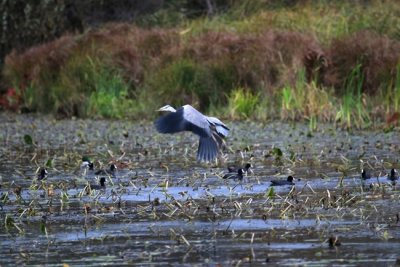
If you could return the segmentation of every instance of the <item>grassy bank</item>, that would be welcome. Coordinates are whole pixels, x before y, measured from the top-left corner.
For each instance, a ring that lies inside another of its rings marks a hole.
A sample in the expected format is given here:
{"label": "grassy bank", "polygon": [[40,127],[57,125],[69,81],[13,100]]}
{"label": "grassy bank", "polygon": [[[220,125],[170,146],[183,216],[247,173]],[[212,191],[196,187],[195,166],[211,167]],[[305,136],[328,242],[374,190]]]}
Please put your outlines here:
{"label": "grassy bank", "polygon": [[[202,110],[225,118],[266,120],[275,119],[309,121],[311,130],[320,122],[334,122],[346,127],[366,127],[382,122],[397,123],[400,106],[400,47],[399,16],[400,8],[395,1],[361,3],[357,4],[339,3],[307,3],[295,6],[266,9],[260,0],[255,6],[245,1],[241,5],[215,17],[190,20],[175,17],[176,13],[156,14],[141,21],[141,27],[130,24],[112,24],[78,35],[66,35],[55,41],[34,47],[20,54],[12,53],[7,56],[3,72],[10,88],[2,103],[4,107],[40,112],[60,114],[67,116],[119,118],[152,118],[156,115],[154,109],[166,103],[178,106],[189,102]],[[174,25],[167,29],[161,25]]]}

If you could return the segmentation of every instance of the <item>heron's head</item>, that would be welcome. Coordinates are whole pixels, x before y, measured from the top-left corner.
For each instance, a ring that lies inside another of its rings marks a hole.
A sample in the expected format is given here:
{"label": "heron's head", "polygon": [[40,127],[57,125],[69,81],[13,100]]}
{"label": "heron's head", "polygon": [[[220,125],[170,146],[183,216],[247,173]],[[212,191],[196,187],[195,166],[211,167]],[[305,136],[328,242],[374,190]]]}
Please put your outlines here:
{"label": "heron's head", "polygon": [[173,107],[169,105],[166,105],[157,110],[158,111],[163,111],[172,112],[176,112],[176,111]]}

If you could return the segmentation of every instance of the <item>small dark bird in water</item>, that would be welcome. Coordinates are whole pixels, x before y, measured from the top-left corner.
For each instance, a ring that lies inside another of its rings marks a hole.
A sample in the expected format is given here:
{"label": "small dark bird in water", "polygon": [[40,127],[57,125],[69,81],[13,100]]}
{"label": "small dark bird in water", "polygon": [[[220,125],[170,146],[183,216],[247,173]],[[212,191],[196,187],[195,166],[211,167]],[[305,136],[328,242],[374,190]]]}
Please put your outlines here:
{"label": "small dark bird in water", "polygon": [[327,242],[329,243],[329,247],[332,248],[337,247],[335,246],[340,246],[341,244],[341,243],[338,238],[337,236],[332,235],[328,240]]}
{"label": "small dark bird in water", "polygon": [[371,177],[370,173],[369,173],[364,169],[362,169],[361,176],[361,178],[365,180],[366,179],[370,179]]}
{"label": "small dark bird in water", "polygon": [[101,177],[99,181],[100,184],[91,184],[89,185],[91,190],[101,190],[106,188],[106,187],[105,183],[106,179],[105,177]]}
{"label": "small dark bird in water", "polygon": [[399,179],[399,177],[398,173],[396,169],[392,168],[390,172],[387,177],[389,180],[394,181]]}
{"label": "small dark bird in water", "polygon": [[16,196],[20,197],[22,192],[22,187],[19,185],[17,185],[13,190],[16,195]]}
{"label": "small dark bird in water", "polygon": [[37,178],[38,180],[42,180],[46,178],[48,173],[49,172],[45,169],[47,168],[41,167],[39,170],[38,175],[37,173]]}
{"label": "small dark bird in water", "polygon": [[90,170],[94,170],[94,165],[87,156],[83,156],[82,159],[81,169],[82,168],[88,168]]}
{"label": "small dark bird in water", "polygon": [[238,168],[237,173],[232,173],[232,172],[227,174],[223,176],[223,179],[237,179],[241,181],[242,179],[243,181],[243,177],[244,171],[243,169],[239,169]]}
{"label": "small dark bird in water", "polygon": [[[228,171],[231,173],[237,173],[239,169],[233,166],[228,166]],[[247,173],[252,167],[253,166],[249,163],[247,163],[244,168],[242,168],[245,173]]]}
{"label": "small dark bird in water", "polygon": [[291,175],[287,177],[287,180],[272,180],[271,182],[271,186],[278,186],[291,185],[295,185],[293,176],[291,176]]}
{"label": "small dark bird in water", "polygon": [[102,175],[115,176],[115,175],[117,168],[115,164],[111,164],[109,168],[110,169],[102,169],[95,172],[95,175]]}
{"label": "small dark bird in water", "polygon": [[170,113],[157,119],[154,124],[158,132],[171,134],[186,131],[192,132],[200,137],[197,155],[197,160],[200,161],[210,162],[216,159],[224,143],[224,138],[228,136],[229,132],[229,128],[222,122],[218,118],[206,116],[201,113],[190,105],[184,105],[176,110],[168,104],[157,111],[165,111]]}

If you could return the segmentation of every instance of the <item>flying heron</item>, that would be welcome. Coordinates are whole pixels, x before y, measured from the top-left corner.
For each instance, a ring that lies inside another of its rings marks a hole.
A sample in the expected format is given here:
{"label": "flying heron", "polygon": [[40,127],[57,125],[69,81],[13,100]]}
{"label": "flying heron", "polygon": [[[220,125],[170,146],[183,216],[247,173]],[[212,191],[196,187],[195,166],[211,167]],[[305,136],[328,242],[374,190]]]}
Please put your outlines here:
{"label": "flying heron", "polygon": [[159,118],[155,122],[155,126],[158,132],[163,133],[175,133],[183,131],[190,131],[200,136],[197,158],[198,161],[211,161],[215,160],[224,141],[223,140],[229,133],[229,128],[217,118],[213,117],[209,117],[204,115],[190,105],[185,105],[175,110],[171,105],[166,105],[157,110],[160,111],[165,111],[170,113]]}

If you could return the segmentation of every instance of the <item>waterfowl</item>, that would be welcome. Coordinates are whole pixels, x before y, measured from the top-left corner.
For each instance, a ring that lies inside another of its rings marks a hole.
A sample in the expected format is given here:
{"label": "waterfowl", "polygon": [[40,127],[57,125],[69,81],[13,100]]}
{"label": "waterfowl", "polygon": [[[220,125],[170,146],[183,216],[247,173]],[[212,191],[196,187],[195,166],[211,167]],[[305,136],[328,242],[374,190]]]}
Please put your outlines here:
{"label": "waterfowl", "polygon": [[330,236],[327,242],[328,242],[330,248],[333,248],[341,245],[341,243],[337,236],[331,235],[333,236]]}
{"label": "waterfowl", "polygon": [[89,186],[91,190],[101,190],[106,188],[106,187],[105,183],[106,179],[105,177],[101,177],[99,181],[99,184],[90,184]]}
{"label": "waterfowl", "polygon": [[370,179],[371,177],[370,173],[369,173],[364,169],[362,169],[361,176],[361,178],[365,180],[366,179]]}
{"label": "waterfowl", "polygon": [[47,168],[41,167],[38,172],[37,175],[37,179],[39,180],[43,180],[43,179],[47,178],[48,171],[45,169]]}
{"label": "waterfowl", "polygon": [[83,156],[82,159],[82,163],[80,167],[84,169],[94,170],[94,165],[87,156]]}
{"label": "waterfowl", "polygon": [[244,171],[243,169],[239,169],[238,168],[237,173],[233,173],[231,172],[223,176],[223,179],[237,179],[241,181],[242,179],[243,181],[243,177]]}
{"label": "waterfowl", "polygon": [[387,177],[389,180],[394,181],[398,179],[399,177],[398,173],[396,169],[392,168],[390,172]]}
{"label": "waterfowl", "polygon": [[102,175],[115,176],[115,175],[117,168],[115,164],[111,164],[109,168],[110,169],[101,169],[95,172],[95,175]]}
{"label": "waterfowl", "polygon": [[154,123],[158,132],[163,133],[168,133],[170,134],[185,131],[190,131],[199,136],[200,137],[197,155],[197,160],[200,161],[210,162],[216,159],[221,148],[224,142],[224,138],[228,136],[229,132],[229,128],[217,118],[213,117],[209,117],[204,115],[190,105],[184,105],[176,110],[171,105],[166,105],[157,110],[169,112],[169,113],[157,119]]}
{"label": "waterfowl", "polygon": [[[233,166],[228,166],[228,172],[233,173],[237,173],[239,169]],[[253,166],[249,163],[248,163],[243,167],[245,168],[242,168],[245,173],[247,173],[252,167]]]}
{"label": "waterfowl", "polygon": [[293,176],[291,176],[291,175],[287,177],[287,180],[272,180],[271,182],[271,186],[278,186],[291,185],[295,185]]}

